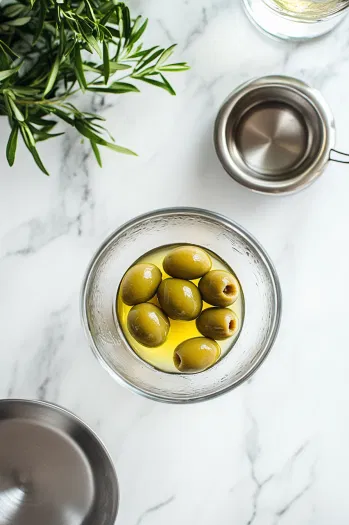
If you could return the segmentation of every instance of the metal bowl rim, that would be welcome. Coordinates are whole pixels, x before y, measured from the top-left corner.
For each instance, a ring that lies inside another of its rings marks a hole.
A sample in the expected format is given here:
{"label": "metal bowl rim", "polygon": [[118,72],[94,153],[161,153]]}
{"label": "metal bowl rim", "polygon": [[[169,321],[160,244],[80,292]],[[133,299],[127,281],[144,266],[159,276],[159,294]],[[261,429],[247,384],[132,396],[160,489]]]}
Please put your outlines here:
{"label": "metal bowl rim", "polygon": [[[128,387],[133,392],[139,394],[146,398],[165,403],[178,404],[189,404],[201,402],[218,397],[236,388],[250,378],[259,368],[269,354],[276,340],[280,326],[282,310],[282,294],[279,278],[272,260],[257,239],[241,226],[232,220],[218,213],[194,207],[169,207],[141,214],[121,225],[110,233],[95,252],[90,261],[83,279],[80,297],[80,312],[83,329],[95,358],[101,365],[120,385]],[[98,264],[99,259],[107,247],[116,237],[145,220],[152,218],[171,215],[176,216],[180,215],[190,214],[216,221],[227,226],[249,242],[256,251],[268,270],[272,284],[275,306],[274,317],[269,336],[260,357],[239,381],[228,387],[203,396],[184,399],[176,399],[160,395],[141,388],[126,379],[109,365],[100,353],[89,330],[86,305],[88,287],[93,270]]]}

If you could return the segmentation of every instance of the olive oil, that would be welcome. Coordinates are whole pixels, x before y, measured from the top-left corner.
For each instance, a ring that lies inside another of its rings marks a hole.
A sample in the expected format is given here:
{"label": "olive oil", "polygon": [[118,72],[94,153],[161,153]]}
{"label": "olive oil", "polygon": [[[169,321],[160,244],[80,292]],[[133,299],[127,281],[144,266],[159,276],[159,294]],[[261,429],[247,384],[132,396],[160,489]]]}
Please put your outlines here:
{"label": "olive oil", "polygon": [[[130,333],[127,326],[127,317],[129,312],[132,307],[123,303],[119,289],[117,293],[116,302],[116,310],[117,316],[125,337],[131,347],[140,358],[154,367],[162,371],[170,373],[180,373],[175,366],[173,360],[174,351],[179,344],[188,339],[202,336],[196,327],[196,321],[180,321],[170,319],[170,330],[167,339],[163,345],[155,348],[149,348],[144,346],[135,340]],[[229,339],[218,341],[221,351],[221,358],[229,352],[235,343],[241,331],[244,319],[244,298],[242,289],[240,283],[240,293],[238,298],[235,303],[228,307],[237,315],[239,322],[239,330]],[[164,272],[163,265],[163,261],[167,253],[181,244],[164,246],[147,253],[134,263],[150,263],[156,265],[162,273],[163,279],[171,277]],[[212,266],[211,270],[224,270],[230,272],[237,278],[232,269],[220,258],[214,253],[206,249],[205,250],[211,258],[212,262]],[[160,306],[156,296],[150,302]],[[203,310],[212,306],[203,301]],[[191,280],[197,286],[200,279]]]}

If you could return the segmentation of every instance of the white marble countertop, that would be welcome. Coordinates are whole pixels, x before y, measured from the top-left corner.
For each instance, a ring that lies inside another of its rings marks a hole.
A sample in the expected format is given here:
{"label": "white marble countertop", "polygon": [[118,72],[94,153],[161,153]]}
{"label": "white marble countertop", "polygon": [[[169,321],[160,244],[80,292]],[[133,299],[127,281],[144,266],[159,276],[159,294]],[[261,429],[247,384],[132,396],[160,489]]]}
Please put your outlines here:
{"label": "white marble countertop", "polygon": [[[276,42],[259,34],[245,18],[238,0],[183,0],[176,2],[157,0],[133,1],[134,9],[151,17],[146,41],[165,45],[178,41],[177,57],[192,64],[192,71],[171,77],[178,93],[176,98],[146,85],[141,93],[109,98],[103,111],[118,142],[139,152],[138,159],[103,151],[104,168],[100,171],[88,149],[73,132],[58,140],[43,144],[40,150],[53,175],[49,179],[39,172],[22,146],[13,170],[8,167],[4,155],[7,122],[0,122],[1,151],[0,234],[0,397],[40,398],[61,404],[83,418],[102,437],[114,459],[121,487],[121,503],[118,523],[125,525],[233,525],[347,525],[349,518],[347,489],[349,422],[348,283],[349,253],[349,166],[332,164],[312,187],[294,196],[275,198],[254,194],[236,184],[225,173],[216,158],[212,142],[212,128],[215,115],[225,96],[243,80],[267,74],[289,74],[300,78],[320,89],[333,109],[337,127],[337,148],[349,151],[349,18],[332,34],[316,42],[299,45]],[[250,382],[221,398],[194,406],[169,406],[146,400],[119,386],[97,363],[87,345],[79,319],[79,293],[82,277],[92,253],[108,233],[129,218],[155,208],[181,205],[213,209],[239,222],[259,239],[277,265],[284,296],[284,312],[280,335],[268,359]]]}

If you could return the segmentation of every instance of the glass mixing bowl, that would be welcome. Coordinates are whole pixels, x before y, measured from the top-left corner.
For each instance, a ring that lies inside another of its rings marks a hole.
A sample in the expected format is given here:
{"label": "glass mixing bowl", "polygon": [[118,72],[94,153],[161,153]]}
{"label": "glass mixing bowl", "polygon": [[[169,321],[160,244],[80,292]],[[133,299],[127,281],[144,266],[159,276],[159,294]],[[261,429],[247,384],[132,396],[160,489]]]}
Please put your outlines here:
{"label": "glass mixing bowl", "polygon": [[[258,242],[240,226],[228,219],[213,212],[191,208],[173,208],[155,211],[138,217],[120,227],[106,239],[93,258],[88,268],[83,284],[81,299],[82,318],[85,331],[93,351],[101,364],[119,381],[139,393],[155,400],[177,403],[188,403],[208,399],[229,391],[250,377],[260,365],[268,354],[275,340],[278,330],[281,312],[281,292],[278,277],[270,259]],[[116,294],[123,275],[132,264],[145,253],[161,246],[178,243],[188,243],[202,246],[214,252],[232,267],[239,279],[244,293],[245,305],[245,317],[240,336],[230,352],[208,370],[195,374],[173,374],[160,371],[147,364],[134,353],[125,338],[115,313]]]}

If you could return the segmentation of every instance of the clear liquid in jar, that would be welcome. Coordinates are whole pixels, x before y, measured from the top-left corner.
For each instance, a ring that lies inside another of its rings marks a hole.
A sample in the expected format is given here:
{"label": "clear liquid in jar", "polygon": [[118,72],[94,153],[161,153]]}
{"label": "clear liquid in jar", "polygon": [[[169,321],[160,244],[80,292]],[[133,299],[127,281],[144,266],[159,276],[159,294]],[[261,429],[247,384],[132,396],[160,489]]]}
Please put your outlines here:
{"label": "clear liquid in jar", "polygon": [[287,14],[296,15],[300,18],[315,19],[322,16],[326,17],[339,10],[349,2],[334,0],[272,0],[268,2],[277,7]]}

